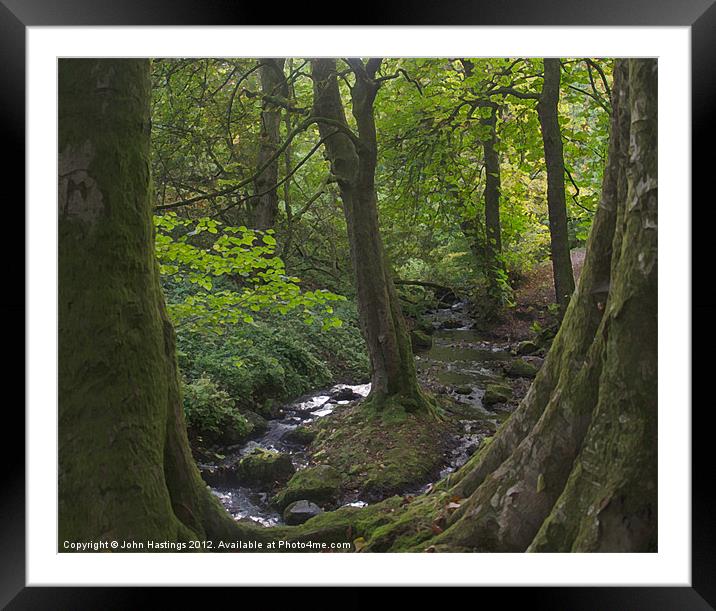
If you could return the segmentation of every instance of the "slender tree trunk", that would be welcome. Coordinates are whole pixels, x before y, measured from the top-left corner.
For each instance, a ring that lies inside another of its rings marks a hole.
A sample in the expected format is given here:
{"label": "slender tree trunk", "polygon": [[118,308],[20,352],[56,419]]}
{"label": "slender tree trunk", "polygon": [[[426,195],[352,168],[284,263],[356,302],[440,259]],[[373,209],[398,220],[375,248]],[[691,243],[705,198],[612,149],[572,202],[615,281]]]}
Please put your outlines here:
{"label": "slender tree trunk", "polygon": [[[483,250],[477,242],[480,234],[475,230],[477,223],[463,223],[463,232],[473,232],[472,239],[474,243],[472,248],[479,261],[483,262],[488,285],[488,302],[484,310],[489,318],[502,303],[502,295],[498,280],[498,276],[504,268],[501,257],[502,251],[500,217],[500,202],[501,190],[499,154],[497,150],[497,118],[498,104],[488,100],[482,100],[474,104],[479,107],[485,107],[490,109],[490,115],[480,122],[489,129],[488,136],[482,139],[483,154],[486,177],[485,189],[483,193],[485,209],[484,215],[485,225],[485,246]],[[473,75],[474,65],[472,61],[462,58],[461,61],[467,78]],[[480,256],[484,250],[484,257]]]}
{"label": "slender tree trunk", "polygon": [[538,102],[538,112],[543,140],[548,186],[547,194],[553,270],[556,301],[560,308],[560,315],[564,314],[575,287],[568,240],[567,220],[564,176],[565,172],[561,134],[558,118],[558,106],[561,75],[560,60],[556,58],[544,58],[544,75],[542,92]]}
{"label": "slender tree trunk", "polygon": [[498,280],[498,276],[503,268],[501,256],[502,252],[500,218],[500,198],[501,194],[499,154],[497,150],[497,105],[491,105],[491,114],[483,123],[489,127],[489,136],[483,140],[483,144],[486,178],[484,194],[485,212],[486,261],[489,297],[493,307],[499,306],[501,299],[501,292]]}
{"label": "slender tree trunk", "polygon": [[186,434],[175,354],[174,332],[166,312],[155,259],[150,188],[149,62],[145,60],[69,59],[59,61],[59,537],[60,541],[162,540],[177,541],[240,537],[244,528],[235,523],[204,484],[193,461]]}
{"label": "slender tree trunk", "polygon": [[[261,118],[261,129],[259,139],[259,150],[257,160],[257,168],[263,167],[266,163],[275,153],[280,143],[281,107],[270,99],[274,97],[288,98],[288,86],[283,71],[285,58],[262,58],[260,71],[261,87],[263,96]],[[278,181],[279,160],[275,159],[259,176],[254,183],[254,196],[251,200],[251,224],[253,228],[265,230],[273,227],[278,213],[278,195],[275,186]]]}
{"label": "slender tree trunk", "polygon": [[312,64],[314,87],[314,114],[326,120],[318,123],[321,137],[326,138],[325,149],[338,183],[347,224],[351,256],[355,277],[361,331],[367,345],[372,367],[372,387],[366,405],[381,409],[390,403],[410,411],[428,408],[429,402],[419,389],[412,349],[379,230],[377,199],[374,180],[377,157],[376,135],[373,114],[373,103],[379,86],[363,64],[353,64],[357,79],[352,90],[352,109],[358,128],[358,136],[351,137],[339,92],[335,59],[313,59]]}
{"label": "slender tree trunk", "polygon": [[436,549],[447,551],[656,551],[657,330],[657,69],[655,60],[619,60],[615,68],[610,146],[601,200],[590,235],[582,278],[544,365],[517,411],[491,442],[449,480],[451,493],[465,498],[444,532],[435,538]]}

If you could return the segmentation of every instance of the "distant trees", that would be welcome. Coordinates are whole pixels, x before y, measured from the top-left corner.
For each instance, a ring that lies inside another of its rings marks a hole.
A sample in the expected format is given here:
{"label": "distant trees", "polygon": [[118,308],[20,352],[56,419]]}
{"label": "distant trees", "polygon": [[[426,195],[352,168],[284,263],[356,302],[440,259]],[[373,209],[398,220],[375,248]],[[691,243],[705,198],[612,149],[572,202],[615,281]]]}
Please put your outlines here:
{"label": "distant trees", "polygon": [[259,144],[256,166],[258,175],[254,182],[254,195],[249,202],[250,224],[253,229],[265,230],[273,227],[278,213],[279,204],[276,184],[279,176],[279,159],[274,157],[280,143],[281,105],[286,105],[288,98],[288,83],[284,75],[285,58],[263,58],[259,60],[260,65],[261,95],[262,96],[260,121]]}
{"label": "distant trees", "polygon": [[357,128],[357,134],[352,131],[347,122],[338,84],[336,59],[311,59],[314,93],[314,113],[332,170],[339,187],[348,233],[362,333],[367,345],[372,367],[372,388],[366,404],[381,410],[391,406],[411,411],[427,409],[430,404],[419,388],[410,340],[384,249],[379,227],[375,175],[378,156],[373,103],[382,81],[376,76],[382,60],[373,58],[366,61],[353,59],[346,60],[355,79],[351,89],[352,112]]}
{"label": "distant trees", "polygon": [[560,309],[560,315],[564,314],[575,287],[569,247],[565,190],[565,170],[561,132],[558,115],[558,106],[560,94],[561,67],[559,58],[545,58],[543,64],[544,68],[543,83],[537,106],[544,146],[544,155],[547,174],[547,197],[551,243],[551,253],[555,290],[555,297]]}
{"label": "distant trees", "polygon": [[[493,316],[502,304],[502,289],[499,280],[504,271],[504,263],[502,257],[502,243],[500,219],[501,182],[500,177],[500,157],[498,149],[498,132],[497,128],[499,104],[486,97],[481,97],[478,91],[472,90],[473,95],[477,94],[471,102],[473,112],[479,109],[487,109],[487,116],[481,116],[480,124],[484,131],[480,139],[482,146],[485,179],[483,192],[484,208],[484,265],[487,282],[487,297],[484,309],[488,317]],[[468,59],[461,60],[467,80],[473,75],[474,63]]]}
{"label": "distant trees", "polygon": [[[504,96],[508,95],[527,100],[536,100],[547,176],[547,203],[549,220],[551,253],[555,290],[555,298],[560,310],[561,317],[564,313],[575,287],[569,246],[565,189],[565,170],[561,130],[559,125],[558,108],[560,95],[561,63],[559,58],[545,58],[543,62],[542,81],[542,89],[540,93],[518,89],[513,84],[491,88],[487,93],[491,96]],[[512,68],[508,68],[505,74],[509,75]]]}

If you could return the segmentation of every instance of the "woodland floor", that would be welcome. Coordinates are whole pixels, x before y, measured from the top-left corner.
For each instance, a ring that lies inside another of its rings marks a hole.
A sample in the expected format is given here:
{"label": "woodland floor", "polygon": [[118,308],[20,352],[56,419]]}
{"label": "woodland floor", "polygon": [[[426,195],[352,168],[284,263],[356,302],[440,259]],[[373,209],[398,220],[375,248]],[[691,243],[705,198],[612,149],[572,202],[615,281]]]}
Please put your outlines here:
{"label": "woodland floor", "polygon": [[[554,289],[552,265],[549,260],[542,263],[526,274],[518,279],[514,294],[515,308],[506,308],[498,321],[491,325],[489,331],[492,336],[503,338],[508,341],[520,341],[529,339],[535,335],[533,325],[537,322],[544,329],[555,322],[555,318],[549,308],[554,302]],[[578,281],[584,262],[586,252],[585,248],[571,250],[571,257],[575,280]]]}

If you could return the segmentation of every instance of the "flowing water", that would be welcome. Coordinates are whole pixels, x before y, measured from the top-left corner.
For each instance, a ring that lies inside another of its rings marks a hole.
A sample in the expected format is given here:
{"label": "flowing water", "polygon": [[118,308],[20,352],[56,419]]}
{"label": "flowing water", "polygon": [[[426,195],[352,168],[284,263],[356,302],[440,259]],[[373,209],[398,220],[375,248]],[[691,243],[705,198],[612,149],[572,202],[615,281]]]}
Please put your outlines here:
{"label": "flowing water", "polygon": [[[487,341],[471,327],[473,323],[468,314],[466,304],[462,302],[427,314],[434,327],[432,348],[416,354],[416,364],[421,381],[433,392],[450,395],[456,401],[473,409],[476,417],[459,421],[463,430],[449,451],[441,478],[463,465],[486,436],[490,435],[496,426],[510,414],[507,410],[487,410],[482,403],[486,383],[500,379],[502,373],[501,364],[512,357],[509,344]],[[371,384],[353,385],[340,384],[301,398],[283,407],[284,417],[269,422],[265,433],[241,446],[228,448],[224,459],[218,463],[199,465],[206,480],[211,484],[214,493],[236,519],[248,518],[269,527],[282,522],[281,517],[270,505],[270,493],[245,487],[224,485],[214,477],[222,465],[235,462],[258,447],[289,454],[296,470],[306,467],[308,460],[304,447],[284,441],[284,436],[298,426],[329,415],[336,407],[367,396]],[[405,490],[406,494],[417,493],[426,489],[427,485],[414,490]],[[357,501],[349,504],[362,507],[365,502]]]}

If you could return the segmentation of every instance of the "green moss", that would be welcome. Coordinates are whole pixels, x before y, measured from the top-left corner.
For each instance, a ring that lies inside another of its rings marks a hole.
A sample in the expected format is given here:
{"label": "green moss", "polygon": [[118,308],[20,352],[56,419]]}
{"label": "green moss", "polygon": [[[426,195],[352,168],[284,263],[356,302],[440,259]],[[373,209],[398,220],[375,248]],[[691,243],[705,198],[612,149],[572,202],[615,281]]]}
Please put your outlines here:
{"label": "green moss", "polygon": [[432,345],[432,338],[426,333],[417,329],[410,331],[411,343],[414,350],[424,350],[429,349]]}
{"label": "green moss", "polygon": [[343,481],[343,477],[339,471],[328,465],[320,465],[313,467],[309,467],[298,472],[289,480],[285,488],[280,491],[272,500],[277,507],[282,510],[289,504],[298,500],[308,500],[320,505],[329,504],[335,502],[339,494]]}
{"label": "green moss", "polygon": [[316,438],[317,432],[308,428],[305,426],[299,426],[285,434],[282,438],[283,441],[300,445],[308,445]]}
{"label": "green moss", "polygon": [[236,475],[242,483],[250,485],[257,484],[268,484],[288,479],[295,471],[289,455],[261,448],[256,448],[251,454],[241,459],[236,469]]}
{"label": "green moss", "polygon": [[506,374],[511,377],[524,377],[531,378],[535,377],[538,371],[538,368],[523,359],[518,358],[508,364],[505,370]]}
{"label": "green moss", "polygon": [[435,476],[444,463],[444,456],[454,423],[434,419],[429,414],[406,412],[398,402],[390,403],[380,411],[367,408],[362,404],[342,408],[313,425],[318,434],[310,447],[312,459],[336,468],[344,476],[344,487],[357,492],[359,496],[369,499],[379,499],[425,483]]}
{"label": "green moss", "polygon": [[488,406],[500,403],[504,403],[510,400],[512,396],[512,391],[509,386],[501,384],[492,384],[487,384],[483,398],[483,403]]}

